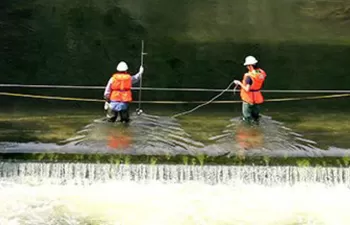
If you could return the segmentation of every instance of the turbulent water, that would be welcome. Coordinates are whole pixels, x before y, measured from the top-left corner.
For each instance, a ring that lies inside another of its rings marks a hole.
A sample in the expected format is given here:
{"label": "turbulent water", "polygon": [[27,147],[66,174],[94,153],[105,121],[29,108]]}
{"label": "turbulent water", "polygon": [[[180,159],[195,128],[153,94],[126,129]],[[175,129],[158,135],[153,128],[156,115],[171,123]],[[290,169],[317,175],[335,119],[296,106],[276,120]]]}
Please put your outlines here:
{"label": "turbulent water", "polygon": [[48,225],[93,224],[109,225],[122,224],[134,225],[157,224],[225,225],[245,224],[280,225],[303,224],[341,225],[349,224],[348,203],[350,199],[350,172],[348,168],[308,168],[286,167],[229,167],[221,166],[201,167],[197,166],[135,165],[125,166],[89,164],[51,164],[29,163],[0,163],[0,224]]}
{"label": "turbulent water", "polygon": [[151,182],[147,184],[139,184],[131,182],[118,182],[98,183],[91,185],[60,185],[44,184],[36,186],[20,183],[10,183],[2,181],[0,185],[1,190],[0,197],[2,203],[0,207],[0,224],[51,225],[90,224],[113,225],[125,224],[130,225],[177,224],[202,225],[209,224],[213,225],[242,224],[281,225],[302,224],[343,225],[349,224],[350,220],[347,204],[350,199],[350,190],[342,186],[327,188],[320,184],[313,184],[309,183],[292,186],[266,187],[258,185],[251,185],[239,184],[233,187],[223,185],[211,186],[195,182],[187,183],[182,185]]}
{"label": "turbulent water", "polygon": [[78,136],[69,140],[66,140],[67,144],[64,146],[67,148],[74,146],[77,148],[83,148],[107,150],[117,150],[114,152],[132,154],[146,154],[150,155],[161,154],[168,154],[172,155],[181,154],[195,154],[197,148],[205,147],[202,143],[194,140],[191,137],[181,126],[176,120],[171,118],[151,115],[144,113],[140,115],[134,115],[131,122],[128,124],[121,124],[119,123],[112,125],[108,123],[96,121],[78,132]]}
{"label": "turbulent water", "polygon": [[271,119],[270,117],[264,116],[260,119],[259,124],[248,125],[241,122],[239,118],[234,118],[230,120],[230,122],[222,132],[222,134],[208,138],[216,142],[212,145],[208,146],[209,150],[215,152],[219,155],[226,154],[232,155],[233,154],[258,155],[283,155],[294,156],[292,155],[315,156],[320,151],[317,147],[317,143],[311,140],[304,139],[302,135],[294,132],[290,129],[279,122]]}

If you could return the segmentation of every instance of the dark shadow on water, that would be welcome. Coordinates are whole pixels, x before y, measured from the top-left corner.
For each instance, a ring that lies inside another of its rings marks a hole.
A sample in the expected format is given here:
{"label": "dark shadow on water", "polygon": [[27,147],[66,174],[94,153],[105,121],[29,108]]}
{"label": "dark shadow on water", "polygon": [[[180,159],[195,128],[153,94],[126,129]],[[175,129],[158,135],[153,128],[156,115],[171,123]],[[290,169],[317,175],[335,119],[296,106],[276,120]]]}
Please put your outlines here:
{"label": "dark shadow on water", "polygon": [[0,141],[15,142],[16,142],[21,139],[21,142],[27,142],[31,141],[34,142],[38,141],[37,134],[35,133],[40,132],[45,132],[45,131],[48,127],[48,125],[47,125],[33,121],[13,120],[9,120],[11,121],[1,121],[0,124],[1,129],[0,132]]}

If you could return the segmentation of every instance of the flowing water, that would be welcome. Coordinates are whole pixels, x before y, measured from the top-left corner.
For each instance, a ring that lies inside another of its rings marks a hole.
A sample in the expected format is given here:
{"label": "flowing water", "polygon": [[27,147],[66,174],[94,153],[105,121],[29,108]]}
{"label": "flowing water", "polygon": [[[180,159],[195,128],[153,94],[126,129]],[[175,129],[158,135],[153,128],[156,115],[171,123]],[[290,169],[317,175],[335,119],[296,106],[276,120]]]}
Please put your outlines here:
{"label": "flowing water", "polygon": [[[350,169],[339,167],[245,166],[219,166],[118,164],[17,162],[1,161],[0,169],[0,224],[19,225],[69,225],[73,224],[114,225],[162,224],[229,225],[243,224],[284,225],[308,225],[312,224],[333,225],[350,224],[347,203],[350,199]],[[82,127],[72,137],[57,143],[48,143],[32,142],[26,143],[4,142],[0,144],[3,153],[43,152],[128,154],[135,155],[149,155],[206,154],[212,156],[234,156],[238,154],[248,156],[297,156],[310,157],[347,155],[347,150],[331,148],[326,151],[319,148],[317,142],[308,139],[279,122],[267,116],[262,117],[258,126],[246,126],[236,117],[230,119],[206,140],[199,140],[183,127],[181,121],[165,116],[157,116],[145,113],[140,116],[134,115],[131,124],[107,124],[100,120],[96,120]]]}
{"label": "flowing water", "polygon": [[74,164],[10,163],[0,163],[0,201],[0,224],[50,225],[55,224],[180,224],[276,224],[280,225],[303,224],[348,224],[350,220],[347,204],[349,200],[350,168],[314,168],[282,167],[219,166],[147,165]]}
{"label": "flowing water", "polygon": [[[0,165],[0,225],[74,225],[134,225],[143,224],[238,225],[308,225],[312,224],[331,225],[350,224],[347,203],[350,199],[350,169],[341,167],[248,166],[218,166],[119,164],[68,163],[14,162],[2,161]],[[165,116],[157,116],[145,113],[140,116],[134,115],[131,123],[110,125],[99,120],[83,125],[72,137],[56,143],[26,142],[28,143],[2,142],[0,146],[3,153],[47,152],[80,153],[86,154],[96,153],[148,155],[206,154],[212,156],[233,156],[237,155],[293,157],[346,156],[348,150],[331,148],[327,150],[320,149],[316,142],[307,138],[268,116],[263,116],[258,126],[246,126],[236,117],[229,119],[205,140],[199,140],[186,130],[181,121]]]}
{"label": "flowing water", "polygon": [[0,142],[0,148],[2,153],[80,153],[84,154],[97,153],[139,155],[198,155],[202,154],[210,156],[243,156],[241,155],[251,156],[307,157],[340,156],[348,156],[348,150],[339,148],[331,147],[328,149],[323,149],[314,141],[306,138],[301,134],[294,131],[282,123],[267,116],[262,116],[258,125],[248,125],[242,122],[238,116],[231,119],[224,125],[220,129],[216,134],[201,140],[192,136],[182,125],[179,120],[166,116],[160,116],[144,113],[140,115],[132,114],[132,121],[128,124],[120,124],[122,123],[111,124],[99,119],[97,119],[81,128],[71,137],[56,143],[28,142]]}

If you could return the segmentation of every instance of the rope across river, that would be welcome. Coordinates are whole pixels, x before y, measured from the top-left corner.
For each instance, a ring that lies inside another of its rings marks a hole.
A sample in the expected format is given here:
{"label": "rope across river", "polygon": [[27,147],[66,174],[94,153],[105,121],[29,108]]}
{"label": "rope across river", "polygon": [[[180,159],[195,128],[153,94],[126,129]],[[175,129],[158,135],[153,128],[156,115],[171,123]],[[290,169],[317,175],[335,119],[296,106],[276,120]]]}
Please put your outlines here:
{"label": "rope across river", "polygon": [[[187,111],[176,114],[172,116],[174,118],[188,114],[208,104],[218,104],[241,103],[241,100],[226,100],[214,101],[219,97],[229,90],[233,84],[233,80],[227,87],[226,89],[216,89],[194,88],[164,88],[148,87],[132,88],[135,90],[165,91],[180,91],[203,92],[220,92],[208,101],[191,101],[159,100],[144,100],[132,101],[140,105],[141,103],[150,104],[201,104]],[[262,92],[277,93],[296,93],[300,94],[307,93],[311,94],[322,93],[323,95],[314,96],[296,97],[274,98],[265,100],[265,102],[283,102],[290,101],[311,100],[324,99],[348,97],[350,96],[350,90],[262,90]],[[27,98],[41,99],[54,100],[69,101],[92,102],[104,102],[104,99],[83,98],[58,96],[30,94],[10,92],[0,92],[0,96],[20,97]],[[7,88],[32,88],[36,89],[40,88],[57,89],[104,89],[102,86],[84,86],[62,85],[36,85],[14,84],[0,84],[0,87]],[[233,93],[237,92],[236,87],[233,92]]]}

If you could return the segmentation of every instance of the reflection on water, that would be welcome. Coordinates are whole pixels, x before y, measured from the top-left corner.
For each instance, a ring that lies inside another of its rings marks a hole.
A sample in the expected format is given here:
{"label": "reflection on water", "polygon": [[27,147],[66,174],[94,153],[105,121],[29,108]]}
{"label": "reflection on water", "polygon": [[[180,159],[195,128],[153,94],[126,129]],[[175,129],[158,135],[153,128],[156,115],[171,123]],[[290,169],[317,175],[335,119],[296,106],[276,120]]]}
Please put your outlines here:
{"label": "reflection on water", "polygon": [[259,148],[263,147],[264,143],[264,135],[261,129],[257,126],[255,127],[242,126],[238,127],[235,133],[235,140],[238,146],[242,149],[246,150]]}

